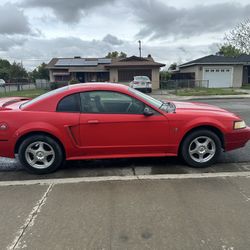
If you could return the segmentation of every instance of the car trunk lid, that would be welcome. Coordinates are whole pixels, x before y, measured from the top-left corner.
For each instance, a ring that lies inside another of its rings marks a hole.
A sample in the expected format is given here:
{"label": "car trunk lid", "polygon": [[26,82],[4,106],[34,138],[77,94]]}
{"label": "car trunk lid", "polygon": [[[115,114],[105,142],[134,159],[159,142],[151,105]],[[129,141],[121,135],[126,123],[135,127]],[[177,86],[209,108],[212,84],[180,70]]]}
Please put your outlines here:
{"label": "car trunk lid", "polygon": [[18,109],[21,104],[28,101],[29,99],[30,101],[30,98],[22,97],[3,97],[5,98],[0,98],[0,110],[5,110]]}

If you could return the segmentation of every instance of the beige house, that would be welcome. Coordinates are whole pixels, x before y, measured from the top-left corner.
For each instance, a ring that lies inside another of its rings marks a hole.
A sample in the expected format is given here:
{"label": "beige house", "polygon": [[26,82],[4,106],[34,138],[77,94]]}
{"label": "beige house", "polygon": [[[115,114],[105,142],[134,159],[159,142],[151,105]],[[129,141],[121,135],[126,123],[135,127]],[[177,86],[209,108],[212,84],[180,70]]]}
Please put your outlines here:
{"label": "beige house", "polygon": [[209,87],[214,88],[219,87],[217,88],[226,87],[236,87],[234,88],[240,87],[244,84],[250,84],[250,56],[246,55],[242,55],[237,57],[230,57],[215,55],[211,55],[179,65],[179,73],[190,73],[194,74],[196,82],[203,81],[207,81]]}
{"label": "beige house", "polygon": [[150,55],[145,58],[134,56],[123,58],[117,58],[113,59],[105,58],[83,58],[79,57],[69,58],[53,58],[46,67],[49,69],[50,75],[50,82],[62,82],[69,81],[73,79],[83,83],[86,82],[105,82],[122,83],[127,84],[132,81],[134,76],[141,76],[139,75],[147,76],[151,79],[152,83],[152,89],[159,89],[159,74],[160,68],[166,65],[154,61]]}

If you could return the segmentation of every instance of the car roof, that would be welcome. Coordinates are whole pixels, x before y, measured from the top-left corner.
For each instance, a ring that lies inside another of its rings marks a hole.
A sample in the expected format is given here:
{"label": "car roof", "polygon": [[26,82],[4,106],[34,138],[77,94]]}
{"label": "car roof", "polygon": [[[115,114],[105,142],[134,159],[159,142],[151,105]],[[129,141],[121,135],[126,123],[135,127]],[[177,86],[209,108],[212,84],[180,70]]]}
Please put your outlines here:
{"label": "car roof", "polygon": [[86,90],[92,90],[94,89],[99,90],[97,89],[104,90],[104,89],[111,90],[119,90],[123,91],[128,89],[128,86],[122,84],[114,83],[94,82],[96,83],[82,83],[71,85],[69,85],[69,89],[72,90],[76,91],[85,89]]}

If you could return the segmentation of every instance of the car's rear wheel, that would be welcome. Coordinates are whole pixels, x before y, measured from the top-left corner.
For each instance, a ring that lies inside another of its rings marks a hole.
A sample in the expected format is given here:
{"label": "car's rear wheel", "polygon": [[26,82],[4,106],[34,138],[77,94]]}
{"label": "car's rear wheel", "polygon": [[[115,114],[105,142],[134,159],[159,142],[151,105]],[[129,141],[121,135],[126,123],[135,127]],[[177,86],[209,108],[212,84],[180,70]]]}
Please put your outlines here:
{"label": "car's rear wheel", "polygon": [[19,148],[18,152],[18,156],[21,163],[27,171],[31,173],[38,174],[45,174],[53,172],[57,170],[62,164],[64,160],[63,152],[61,146],[52,138],[48,136],[44,135],[35,135],[27,138],[22,142]]}
{"label": "car's rear wheel", "polygon": [[190,166],[200,168],[209,166],[216,162],[221,152],[221,142],[219,138],[214,132],[207,130],[198,130],[189,134],[184,140],[181,147],[181,155],[185,162]]}

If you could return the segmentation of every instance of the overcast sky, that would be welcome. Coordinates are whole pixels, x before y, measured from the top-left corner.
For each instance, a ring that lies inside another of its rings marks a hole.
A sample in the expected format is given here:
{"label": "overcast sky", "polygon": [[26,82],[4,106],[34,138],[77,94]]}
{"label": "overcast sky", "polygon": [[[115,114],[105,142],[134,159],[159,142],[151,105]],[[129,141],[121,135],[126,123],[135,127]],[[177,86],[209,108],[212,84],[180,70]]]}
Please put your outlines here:
{"label": "overcast sky", "polygon": [[0,0],[0,57],[13,61],[22,62],[27,69],[32,69],[42,62],[47,62],[53,57],[71,57],[75,56],[90,57],[103,57],[110,51],[122,51],[129,55],[138,55],[138,40],[142,40],[142,56],[152,55],[156,61],[168,64],[175,62],[180,63],[217,52],[218,44],[223,42],[224,34],[238,23],[250,17],[250,0],[211,0],[204,4],[199,0],[177,0],[173,1],[155,0],[26,0]]}

